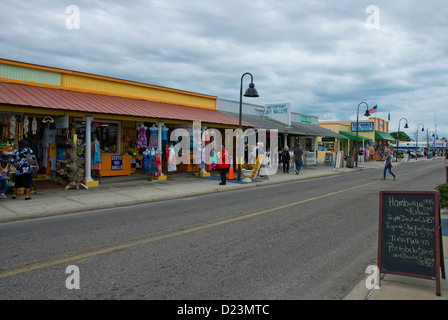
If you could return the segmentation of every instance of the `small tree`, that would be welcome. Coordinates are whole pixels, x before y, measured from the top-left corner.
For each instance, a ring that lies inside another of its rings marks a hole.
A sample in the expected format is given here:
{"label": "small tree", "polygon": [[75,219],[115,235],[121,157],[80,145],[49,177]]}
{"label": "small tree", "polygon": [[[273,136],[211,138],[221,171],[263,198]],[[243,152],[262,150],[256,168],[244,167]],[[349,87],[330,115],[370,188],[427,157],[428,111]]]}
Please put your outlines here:
{"label": "small tree", "polygon": [[440,208],[448,208],[448,183],[443,184],[439,185],[438,185],[436,189],[439,191],[440,199]]}
{"label": "small tree", "polygon": [[[399,141],[411,141],[411,139],[405,132],[401,131],[399,131],[398,134]],[[393,132],[389,133],[392,137],[396,139],[397,137],[397,132]]]}

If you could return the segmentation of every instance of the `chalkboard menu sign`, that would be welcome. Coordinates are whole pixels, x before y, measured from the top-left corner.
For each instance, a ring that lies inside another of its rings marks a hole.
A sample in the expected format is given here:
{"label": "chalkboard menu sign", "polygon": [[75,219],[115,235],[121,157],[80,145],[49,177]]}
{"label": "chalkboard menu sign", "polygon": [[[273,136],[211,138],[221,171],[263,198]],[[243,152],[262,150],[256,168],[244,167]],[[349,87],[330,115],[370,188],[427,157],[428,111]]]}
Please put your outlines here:
{"label": "chalkboard menu sign", "polygon": [[380,191],[380,211],[378,257],[378,266],[381,272],[436,280],[436,294],[440,295],[440,268],[442,268],[442,276],[445,277],[440,221],[439,196],[437,191]]}

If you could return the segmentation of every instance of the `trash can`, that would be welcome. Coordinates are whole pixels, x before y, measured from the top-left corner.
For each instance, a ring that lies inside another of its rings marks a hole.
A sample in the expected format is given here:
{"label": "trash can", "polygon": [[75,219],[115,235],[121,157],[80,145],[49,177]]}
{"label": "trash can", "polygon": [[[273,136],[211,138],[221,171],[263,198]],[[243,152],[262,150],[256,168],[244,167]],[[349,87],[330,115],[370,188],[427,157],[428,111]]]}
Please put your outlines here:
{"label": "trash can", "polygon": [[354,166],[354,157],[352,156],[347,156],[346,159],[346,167],[349,168],[353,168]]}

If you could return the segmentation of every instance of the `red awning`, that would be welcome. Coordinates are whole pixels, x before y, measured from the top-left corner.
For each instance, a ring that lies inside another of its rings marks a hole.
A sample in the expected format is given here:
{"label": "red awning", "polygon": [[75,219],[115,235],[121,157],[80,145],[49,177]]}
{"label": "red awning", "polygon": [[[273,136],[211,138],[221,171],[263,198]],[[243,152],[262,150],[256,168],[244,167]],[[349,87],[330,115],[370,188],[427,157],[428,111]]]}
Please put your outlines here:
{"label": "red awning", "polygon": [[[200,121],[204,123],[211,123],[225,125],[238,126],[238,119],[220,112],[216,110],[212,110],[167,103],[157,102],[139,99],[121,97],[51,88],[4,82],[0,82],[0,104],[7,104],[11,105],[70,111],[100,114],[132,116],[147,118],[155,118],[165,120]],[[252,127],[250,124],[243,122],[242,125]]]}

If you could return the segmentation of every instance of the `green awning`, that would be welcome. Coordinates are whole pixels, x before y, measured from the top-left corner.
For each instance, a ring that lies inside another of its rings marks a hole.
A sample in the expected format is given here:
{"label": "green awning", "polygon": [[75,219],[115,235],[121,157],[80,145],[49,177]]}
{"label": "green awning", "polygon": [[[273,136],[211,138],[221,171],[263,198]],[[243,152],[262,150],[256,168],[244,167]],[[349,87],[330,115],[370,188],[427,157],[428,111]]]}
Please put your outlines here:
{"label": "green awning", "polygon": [[[348,139],[352,140],[356,140],[356,134],[351,133],[349,132],[343,131],[339,131],[339,135],[340,134],[344,136]],[[358,140],[371,140],[371,139],[364,137],[358,134]]]}
{"label": "green awning", "polygon": [[397,141],[391,135],[385,132],[375,131],[375,140],[380,140]]}

